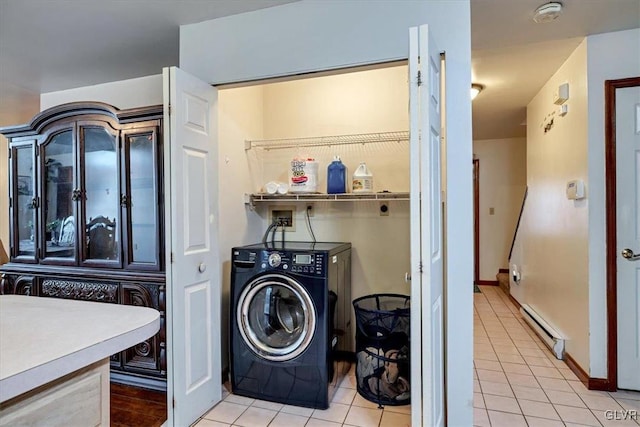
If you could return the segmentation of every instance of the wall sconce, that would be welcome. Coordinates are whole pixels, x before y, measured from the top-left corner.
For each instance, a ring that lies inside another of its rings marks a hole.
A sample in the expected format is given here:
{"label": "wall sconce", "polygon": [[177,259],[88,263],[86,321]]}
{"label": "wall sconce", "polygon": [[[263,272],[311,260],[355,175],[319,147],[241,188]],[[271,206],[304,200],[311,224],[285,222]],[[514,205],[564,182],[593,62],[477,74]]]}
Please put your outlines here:
{"label": "wall sconce", "polygon": [[471,86],[470,92],[470,96],[471,100],[474,100],[479,93],[484,89],[484,86],[479,84],[473,83]]}

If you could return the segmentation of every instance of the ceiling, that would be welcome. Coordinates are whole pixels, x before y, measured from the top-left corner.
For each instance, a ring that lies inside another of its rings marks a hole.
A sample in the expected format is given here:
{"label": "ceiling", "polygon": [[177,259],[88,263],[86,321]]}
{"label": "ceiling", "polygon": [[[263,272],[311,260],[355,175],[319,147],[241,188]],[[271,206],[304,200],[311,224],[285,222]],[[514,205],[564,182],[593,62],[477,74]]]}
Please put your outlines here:
{"label": "ceiling", "polygon": [[[138,0],[124,2],[120,0],[0,0],[0,125],[15,124],[6,120],[26,120],[39,110],[39,93],[155,74],[164,66],[179,64],[179,25],[192,23],[283,4],[292,0]],[[527,104],[582,40],[587,35],[640,27],[640,0],[563,0],[564,12],[557,20],[546,24],[535,24],[531,19],[533,11],[546,0],[471,0],[472,42],[472,80],[486,87],[473,103],[474,140],[526,136],[525,113]]]}

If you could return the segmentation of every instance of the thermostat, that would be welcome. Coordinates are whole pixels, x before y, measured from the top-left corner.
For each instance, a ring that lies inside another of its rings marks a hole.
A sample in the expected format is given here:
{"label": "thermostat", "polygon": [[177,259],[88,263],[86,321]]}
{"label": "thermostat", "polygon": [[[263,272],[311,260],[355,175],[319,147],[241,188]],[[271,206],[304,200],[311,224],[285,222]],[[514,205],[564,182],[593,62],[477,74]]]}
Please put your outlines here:
{"label": "thermostat", "polygon": [[567,181],[566,192],[567,199],[573,200],[577,200],[585,198],[584,189],[584,181],[580,180]]}

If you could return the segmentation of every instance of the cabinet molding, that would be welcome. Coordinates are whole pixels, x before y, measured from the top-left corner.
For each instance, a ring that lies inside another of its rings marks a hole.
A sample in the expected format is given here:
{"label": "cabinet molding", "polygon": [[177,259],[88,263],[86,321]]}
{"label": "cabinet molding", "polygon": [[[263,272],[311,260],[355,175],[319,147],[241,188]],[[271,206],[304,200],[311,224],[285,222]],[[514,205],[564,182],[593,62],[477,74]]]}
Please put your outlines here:
{"label": "cabinet molding", "polygon": [[42,281],[41,296],[91,301],[114,303],[118,303],[118,285],[109,283],[79,282],[66,280],[50,279],[46,279]]}

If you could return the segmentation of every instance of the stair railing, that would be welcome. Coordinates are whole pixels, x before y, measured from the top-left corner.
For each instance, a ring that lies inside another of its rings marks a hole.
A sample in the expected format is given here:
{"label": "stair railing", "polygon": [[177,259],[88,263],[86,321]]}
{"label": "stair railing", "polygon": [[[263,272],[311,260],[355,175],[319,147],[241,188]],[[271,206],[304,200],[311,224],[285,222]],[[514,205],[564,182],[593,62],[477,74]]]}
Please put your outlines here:
{"label": "stair railing", "polygon": [[508,258],[509,262],[511,259],[513,250],[520,225],[521,220],[525,206],[526,201],[528,192],[528,187],[526,187],[525,190],[521,207],[517,223],[515,228],[513,237],[509,254]]}

